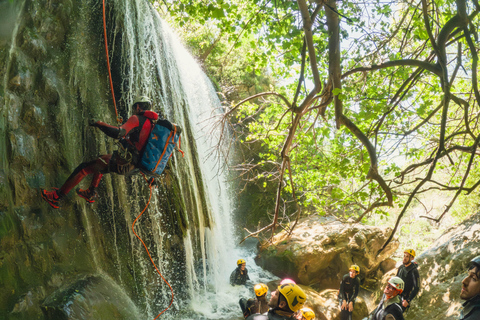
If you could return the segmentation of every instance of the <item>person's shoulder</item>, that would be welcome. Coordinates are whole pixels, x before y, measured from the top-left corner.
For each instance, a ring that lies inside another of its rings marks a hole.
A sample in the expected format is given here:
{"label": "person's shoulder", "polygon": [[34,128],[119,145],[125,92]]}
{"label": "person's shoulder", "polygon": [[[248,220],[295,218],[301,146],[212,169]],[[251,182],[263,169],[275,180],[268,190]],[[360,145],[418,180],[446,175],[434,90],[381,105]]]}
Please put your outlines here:
{"label": "person's shoulder", "polygon": [[343,276],[343,280],[345,280],[350,277],[349,273],[348,273]]}

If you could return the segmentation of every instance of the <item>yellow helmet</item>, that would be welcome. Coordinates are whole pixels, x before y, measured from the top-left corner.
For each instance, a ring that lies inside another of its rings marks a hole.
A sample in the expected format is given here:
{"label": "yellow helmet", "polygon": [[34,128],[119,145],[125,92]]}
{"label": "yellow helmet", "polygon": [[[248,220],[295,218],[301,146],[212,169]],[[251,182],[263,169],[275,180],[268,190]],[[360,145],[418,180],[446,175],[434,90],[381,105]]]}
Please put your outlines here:
{"label": "yellow helmet", "polygon": [[245,263],[247,262],[243,259],[239,259],[238,261],[237,259],[237,265],[240,265]]}
{"label": "yellow helmet", "polygon": [[407,253],[413,256],[413,258],[415,258],[416,254],[414,250],[412,249],[407,249],[403,252],[406,253]]}
{"label": "yellow helmet", "polygon": [[361,273],[360,272],[360,267],[357,265],[351,265],[349,269],[350,270],[356,271],[357,274]]}
{"label": "yellow helmet", "polygon": [[268,292],[268,288],[267,285],[263,284],[264,283],[259,283],[254,286],[254,291],[257,297],[260,297],[264,295]]}
{"label": "yellow helmet", "polygon": [[303,307],[305,308],[301,308],[300,311],[304,319],[309,320],[313,320],[315,318],[315,314],[313,310],[307,307]]}
{"label": "yellow helmet", "polygon": [[296,284],[287,283],[279,286],[278,285],[277,289],[283,296],[286,300],[289,307],[291,311],[295,312],[302,308],[306,300],[306,295],[302,289]]}

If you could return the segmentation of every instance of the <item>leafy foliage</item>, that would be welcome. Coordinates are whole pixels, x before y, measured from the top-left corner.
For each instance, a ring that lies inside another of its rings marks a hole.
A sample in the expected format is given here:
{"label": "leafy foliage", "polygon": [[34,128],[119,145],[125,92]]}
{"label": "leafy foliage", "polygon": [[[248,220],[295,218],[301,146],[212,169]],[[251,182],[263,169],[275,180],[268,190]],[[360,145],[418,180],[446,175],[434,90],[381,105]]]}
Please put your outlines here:
{"label": "leafy foliage", "polygon": [[[188,40],[198,43],[200,58],[210,45],[214,60],[228,63],[210,64],[211,72],[223,83],[235,83],[234,78],[247,81],[249,72],[257,78],[264,75],[279,82],[267,81],[263,87],[265,93],[250,92],[253,96],[227,108],[224,123],[234,116],[233,128],[242,132],[249,130],[244,142],[261,144],[263,150],[253,164],[246,161],[242,167],[243,178],[250,183],[257,179],[264,184],[279,185],[275,214],[282,208],[284,222],[292,226],[293,215],[302,209],[308,213],[333,214],[341,218],[363,220],[370,213],[387,214],[386,207],[400,208],[394,230],[413,201],[420,201],[423,193],[434,190],[451,199],[440,216],[427,218],[439,221],[463,193],[475,193],[480,181],[480,174],[474,164],[479,140],[480,129],[478,122],[480,96],[476,82],[478,44],[475,40],[479,23],[478,14],[480,10],[478,3],[459,0],[370,2],[350,1],[343,2],[329,1],[244,0],[207,0],[192,4],[185,0],[164,2],[162,7],[179,26],[198,25],[209,29],[208,37]],[[278,224],[275,216],[272,229]]]}

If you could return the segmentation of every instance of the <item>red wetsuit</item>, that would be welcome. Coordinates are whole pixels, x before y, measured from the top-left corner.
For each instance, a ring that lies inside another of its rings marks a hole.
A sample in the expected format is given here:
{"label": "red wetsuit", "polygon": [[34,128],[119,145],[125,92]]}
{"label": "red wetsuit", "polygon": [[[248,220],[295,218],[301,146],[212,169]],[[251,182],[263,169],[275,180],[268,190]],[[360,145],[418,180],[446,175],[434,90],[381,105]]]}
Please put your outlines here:
{"label": "red wetsuit", "polygon": [[[129,118],[126,123],[119,127],[112,126],[98,120],[94,125],[104,132],[108,136],[116,139],[120,139],[124,146],[129,145],[141,154],[149,136],[152,128],[152,122],[147,120],[158,120],[158,114],[152,111],[141,111],[138,115],[134,115]],[[114,152],[113,157],[112,154],[99,156],[98,158],[92,161],[83,163],[78,166],[59,190],[59,191],[66,195],[69,192],[89,174],[93,174],[93,176],[90,188],[96,188],[100,182],[103,174],[112,172],[120,174],[125,174],[135,168],[136,163],[127,163],[118,158]]]}

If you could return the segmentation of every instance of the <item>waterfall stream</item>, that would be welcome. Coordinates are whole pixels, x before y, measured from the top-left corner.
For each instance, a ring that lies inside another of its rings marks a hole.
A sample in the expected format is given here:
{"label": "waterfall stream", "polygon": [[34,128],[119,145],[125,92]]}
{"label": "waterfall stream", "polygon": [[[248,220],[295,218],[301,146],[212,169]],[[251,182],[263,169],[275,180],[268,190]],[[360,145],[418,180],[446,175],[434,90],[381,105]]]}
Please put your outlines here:
{"label": "waterfall stream", "polygon": [[[184,283],[188,294],[187,301],[177,302],[177,306],[180,310],[174,319],[237,319],[242,317],[238,303],[239,297],[252,297],[252,289],[231,287],[229,283],[230,274],[236,266],[236,260],[243,257],[247,260],[252,281],[267,281],[273,279],[271,275],[256,268],[253,260],[254,250],[236,248],[231,216],[234,202],[227,184],[227,173],[219,168],[226,159],[218,159],[219,153],[211,153],[217,147],[219,132],[212,130],[212,120],[221,108],[215,89],[196,61],[184,47],[177,36],[145,0],[119,0],[116,4],[116,24],[122,21],[123,30],[121,52],[124,83],[135,83],[140,85],[142,92],[160,101],[167,117],[172,119],[182,127],[189,128],[194,139],[194,148],[186,148],[186,162],[190,162],[185,172],[177,171],[178,179],[197,179],[197,183],[188,183],[190,187],[200,183],[205,191],[203,198],[199,189],[194,189],[196,208],[196,226],[192,225],[184,238],[186,279]],[[170,86],[172,101],[168,101],[163,83]],[[122,92],[122,99],[132,99],[133,92]],[[197,167],[192,161],[191,153],[196,151],[198,155]],[[169,297],[168,288],[163,285],[163,297]],[[151,89],[158,87],[158,83],[162,85],[163,91],[156,92]],[[154,310],[149,310],[149,316],[155,315]],[[197,173],[195,167],[201,169]],[[171,318],[166,313],[165,318]]]}
{"label": "waterfall stream", "polygon": [[[87,204],[72,192],[63,200],[61,208],[54,210],[40,199],[39,189],[58,187],[79,164],[113,152],[116,148],[113,140],[87,124],[93,118],[115,125],[115,114],[110,93],[103,35],[102,0],[21,0],[0,3],[0,10],[7,8],[11,13],[7,32],[0,33],[0,74],[2,83],[0,105],[1,160],[0,173],[0,239],[7,249],[1,251],[0,278],[3,287],[0,293],[0,319],[112,319],[111,308],[122,314],[115,319],[152,319],[170,303],[170,289],[157,274],[141,244],[131,230],[132,223],[142,211],[149,198],[149,189],[140,175],[123,177],[115,174],[105,174],[98,188],[99,196],[94,204]],[[132,114],[131,105],[136,95],[149,95],[160,115],[182,127],[181,145],[185,158],[175,151],[155,189],[148,209],[135,225],[136,232],[145,242],[159,270],[172,286],[175,296],[173,306],[160,317],[164,319],[242,319],[238,299],[253,297],[252,284],[274,280],[272,275],[256,267],[254,260],[256,250],[254,240],[244,247],[237,247],[232,219],[236,193],[228,188],[229,172],[223,169],[226,162],[215,121],[222,108],[214,87],[190,53],[147,0],[108,0],[106,4],[106,22],[114,89],[119,115],[125,120]],[[239,258],[246,259],[251,281],[248,287],[231,287],[229,277]],[[85,178],[78,186],[85,189],[91,178]],[[226,130],[222,136],[229,141]]]}

